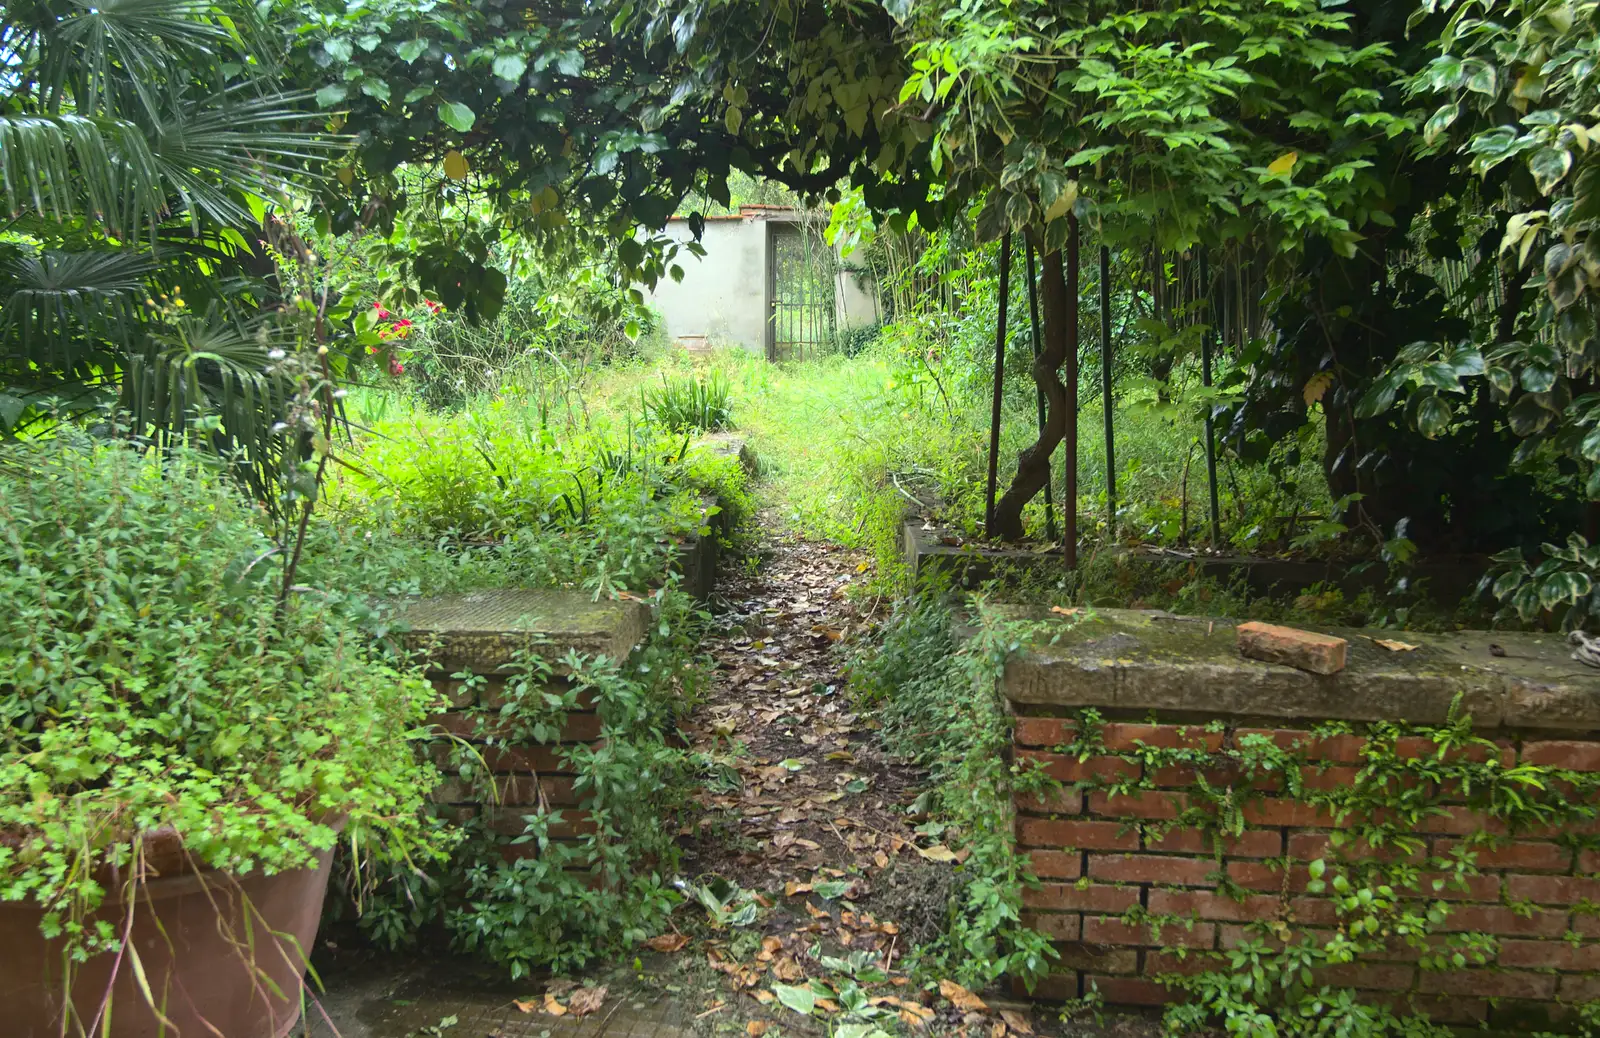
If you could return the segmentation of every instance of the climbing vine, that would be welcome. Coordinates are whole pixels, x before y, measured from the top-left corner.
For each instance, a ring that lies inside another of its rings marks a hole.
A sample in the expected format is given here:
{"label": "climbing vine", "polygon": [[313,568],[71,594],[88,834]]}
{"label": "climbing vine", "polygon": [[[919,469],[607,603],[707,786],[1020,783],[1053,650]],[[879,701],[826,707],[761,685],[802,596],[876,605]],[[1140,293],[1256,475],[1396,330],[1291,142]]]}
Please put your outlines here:
{"label": "climbing vine", "polygon": [[[1492,962],[1499,944],[1493,935],[1476,932],[1446,933],[1441,930],[1454,909],[1447,895],[1480,875],[1478,855],[1535,830],[1576,854],[1600,843],[1590,827],[1600,809],[1600,775],[1508,761],[1500,745],[1473,732],[1470,716],[1457,712],[1448,724],[1436,727],[1378,723],[1357,730],[1344,724],[1322,725],[1288,746],[1266,733],[1234,733],[1220,721],[1192,729],[1198,738],[1179,748],[1139,744],[1133,751],[1109,753],[1101,737],[1105,719],[1094,709],[1079,713],[1075,740],[1054,749],[1077,759],[1112,758],[1140,766],[1121,777],[1087,779],[1070,787],[1119,797],[1157,789],[1154,773],[1192,775],[1187,787],[1162,786],[1161,793],[1184,793],[1188,805],[1171,820],[1127,823],[1155,839],[1177,829],[1210,835],[1218,892],[1243,903],[1249,894],[1223,869],[1223,845],[1244,832],[1247,806],[1272,795],[1321,811],[1338,827],[1329,833],[1331,854],[1306,863],[1284,858],[1267,862],[1283,876],[1283,909],[1277,917],[1248,923],[1251,937],[1225,952],[1171,952],[1199,956],[1210,968],[1187,975],[1169,974],[1158,978],[1188,1000],[1168,1008],[1164,1023],[1173,1034],[1199,1031],[1221,1021],[1232,1035],[1433,1035],[1447,1033],[1422,1014],[1406,1016],[1326,977],[1325,972],[1405,950],[1426,972],[1481,967]],[[1432,854],[1419,833],[1429,820],[1461,810],[1477,811],[1504,826],[1504,834],[1482,829],[1458,841],[1447,855]],[[1307,868],[1306,893],[1331,899],[1339,921],[1331,934],[1296,924],[1287,897],[1295,867]],[[1354,767],[1313,760],[1308,750],[1320,740],[1359,735],[1359,761]],[[1159,935],[1166,926],[1194,926],[1193,918],[1156,915],[1137,905],[1122,917]],[[1342,767],[1335,782],[1308,781],[1334,767]],[[1512,911],[1531,916],[1533,905],[1507,900]],[[1198,736],[1224,736],[1214,751]],[[1600,913],[1600,907],[1583,903],[1578,913]]]}

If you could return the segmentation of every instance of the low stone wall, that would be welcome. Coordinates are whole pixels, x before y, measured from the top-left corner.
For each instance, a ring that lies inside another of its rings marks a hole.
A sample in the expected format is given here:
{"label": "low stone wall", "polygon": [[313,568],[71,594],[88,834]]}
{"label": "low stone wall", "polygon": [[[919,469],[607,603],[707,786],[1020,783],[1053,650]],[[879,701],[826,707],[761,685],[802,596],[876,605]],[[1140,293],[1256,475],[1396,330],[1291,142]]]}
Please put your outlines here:
{"label": "low stone wall", "polygon": [[[1101,611],[1076,624],[1017,609],[1011,618],[1045,621],[1047,632],[1008,665],[1001,689],[1014,715],[1014,755],[1036,764],[1059,785],[1016,797],[1015,834],[1041,884],[1024,892],[1025,921],[1051,938],[1062,959],[1036,995],[1075,998],[1094,988],[1111,1004],[1159,1005],[1193,997],[1178,978],[1240,968],[1230,954],[1254,941],[1266,949],[1362,931],[1356,920],[1375,911],[1363,901],[1389,880],[1398,904],[1439,915],[1415,941],[1395,932],[1351,963],[1316,968],[1313,982],[1355,990],[1365,1002],[1427,1013],[1436,1021],[1520,1028],[1559,1021],[1568,1006],[1600,998],[1600,829],[1594,810],[1600,783],[1600,674],[1569,659],[1560,638],[1467,632],[1447,636],[1333,631],[1351,639],[1349,669],[1326,678],[1238,657],[1230,623],[1123,611]],[[1461,967],[1451,958],[1459,946],[1477,949]],[[1415,647],[1390,651],[1378,637]]]}
{"label": "low stone wall", "polygon": [[[432,795],[442,814],[461,823],[480,816],[491,830],[512,838],[523,834],[527,814],[559,810],[562,820],[550,828],[551,838],[570,841],[593,831],[574,786],[575,775],[566,758],[573,747],[595,744],[601,734],[601,720],[592,698],[582,694],[545,741],[507,741],[494,715],[506,705],[506,683],[520,653],[533,653],[552,664],[553,672],[543,686],[557,697],[572,694],[572,684],[561,660],[570,653],[624,660],[642,642],[650,616],[648,606],[638,602],[596,602],[577,592],[507,589],[425,600],[408,606],[399,616],[409,628],[403,640],[410,651],[425,653],[428,676],[449,701],[449,709],[430,720],[439,733],[431,751],[447,778]],[[492,776],[493,791],[464,777],[456,765],[458,740],[471,748],[465,757]],[[532,856],[538,847],[532,842],[503,847],[506,857]]]}

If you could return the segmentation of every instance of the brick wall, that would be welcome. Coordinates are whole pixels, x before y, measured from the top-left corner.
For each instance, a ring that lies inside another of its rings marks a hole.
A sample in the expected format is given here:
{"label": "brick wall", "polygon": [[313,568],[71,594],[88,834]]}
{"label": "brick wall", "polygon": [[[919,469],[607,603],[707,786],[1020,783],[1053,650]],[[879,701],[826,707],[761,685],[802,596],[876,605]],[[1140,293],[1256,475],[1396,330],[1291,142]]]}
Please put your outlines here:
{"label": "brick wall", "polygon": [[[441,672],[429,675],[438,691],[449,701],[450,709],[429,719],[441,734],[431,743],[431,753],[446,778],[431,796],[442,815],[461,823],[481,816],[490,830],[511,838],[522,835],[526,826],[525,816],[545,810],[560,812],[561,822],[550,827],[551,839],[575,840],[594,831],[586,813],[576,808],[581,799],[574,788],[575,776],[564,756],[577,745],[598,745],[601,726],[592,698],[580,697],[577,710],[569,711],[557,742],[507,742],[498,736],[492,715],[473,708],[497,710],[505,703],[505,680],[495,674],[481,675],[477,686]],[[460,774],[451,760],[462,756],[456,740],[465,740],[482,761],[495,785],[492,795],[482,780]],[[500,852],[509,860],[536,855],[538,846],[531,842],[504,846]],[[547,682],[551,691],[564,694],[572,689],[568,679],[557,676]]]}
{"label": "brick wall", "polygon": [[[1070,999],[1095,986],[1109,1004],[1161,1005],[1178,997],[1156,977],[1223,968],[1215,954],[1271,933],[1259,923],[1287,923],[1298,933],[1332,934],[1340,923],[1332,899],[1309,892],[1311,861],[1358,860],[1396,851],[1351,844],[1335,851],[1329,837],[1342,826],[1324,807],[1284,798],[1281,781],[1255,780],[1243,805],[1244,829],[1215,845],[1208,831],[1170,826],[1184,811],[1198,771],[1214,786],[1241,783],[1222,757],[1144,772],[1143,763],[1118,756],[1146,746],[1219,752],[1252,731],[1304,756],[1301,778],[1311,790],[1352,781],[1366,740],[1353,734],[1318,739],[1307,729],[1236,727],[1220,733],[1176,724],[1106,723],[1101,732],[1105,753],[1083,759],[1053,751],[1078,737],[1072,721],[1057,717],[1015,717],[1015,755],[1039,761],[1064,789],[1049,796],[1019,799],[1015,833],[1042,885],[1024,893],[1025,921],[1053,939],[1062,961],[1035,994]],[[1478,874],[1434,892],[1424,871],[1422,890],[1452,907],[1439,932],[1492,934],[1499,946],[1489,967],[1439,972],[1422,968],[1418,951],[1396,942],[1388,953],[1326,971],[1320,980],[1366,992],[1371,1000],[1424,1010],[1441,1023],[1511,1023],[1555,1004],[1600,1000],[1600,914],[1600,852],[1583,849],[1583,837],[1600,835],[1600,828],[1587,824],[1582,832],[1533,829],[1476,851]],[[1504,834],[1502,824],[1466,806],[1460,790],[1431,790],[1445,813],[1421,824],[1415,865],[1446,857],[1473,833]],[[1527,763],[1585,772],[1600,771],[1600,742],[1527,736],[1496,739],[1502,764]],[[1433,757],[1438,747],[1426,737],[1399,739],[1394,750],[1399,757]],[[1128,783],[1150,786],[1121,796],[1094,787]],[[1136,924],[1122,918],[1130,912],[1160,919]],[[1472,749],[1480,761],[1491,751]]]}

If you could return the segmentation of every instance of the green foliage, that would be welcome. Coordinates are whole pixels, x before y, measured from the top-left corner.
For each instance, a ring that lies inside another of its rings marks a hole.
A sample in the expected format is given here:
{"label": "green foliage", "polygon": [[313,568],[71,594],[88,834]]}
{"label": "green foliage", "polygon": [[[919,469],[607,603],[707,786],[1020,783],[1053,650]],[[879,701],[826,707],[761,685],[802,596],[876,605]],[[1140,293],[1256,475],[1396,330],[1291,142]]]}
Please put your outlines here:
{"label": "green foliage", "polygon": [[642,402],[645,415],[653,422],[672,432],[695,430],[706,432],[718,432],[732,427],[731,388],[725,376],[714,370],[703,377],[693,376],[670,379],[663,373],[660,387],[644,390]]}
{"label": "green foliage", "polygon": [[280,565],[258,515],[202,458],[181,450],[165,457],[69,439],[0,451],[0,615],[0,829],[13,838],[0,845],[0,900],[33,900],[46,909],[44,932],[64,935],[75,959],[118,946],[108,922],[83,925],[104,896],[102,865],[128,870],[156,830],[176,831],[194,862],[229,872],[304,868],[335,842],[334,819],[348,817],[345,839],[363,857],[377,845],[402,858],[429,846],[416,812],[438,774],[414,754],[413,736],[434,705],[434,692],[414,669],[384,660],[358,629],[354,617],[363,607],[337,586],[309,589],[280,608],[270,575]]}
{"label": "green foliage", "polygon": [[[653,599],[658,612],[650,640],[630,660],[570,656],[554,661],[532,653],[521,654],[505,680],[503,705],[475,710],[477,734],[487,745],[454,743],[448,751],[447,772],[463,782],[463,795],[486,805],[460,828],[463,835],[448,863],[423,878],[399,862],[373,892],[360,922],[372,937],[389,947],[413,944],[421,926],[441,916],[456,948],[482,956],[519,978],[543,967],[563,973],[635,945],[661,928],[681,897],[666,884],[677,863],[675,810],[683,798],[686,754],[666,741],[678,719],[694,705],[705,677],[692,652],[703,622],[680,592],[666,592]],[[505,790],[484,767],[484,755],[504,746],[551,745],[574,776],[577,808],[494,806]],[[580,704],[593,704],[601,718],[600,742],[561,746],[563,726]],[[460,674],[469,689],[484,679]]]}
{"label": "green foliage", "polygon": [[660,582],[684,537],[709,530],[703,495],[717,495],[721,508],[737,521],[748,509],[748,492],[738,463],[695,447],[692,434],[669,433],[624,419],[572,426],[549,413],[539,402],[500,397],[488,404],[450,416],[419,413],[378,422],[354,454],[353,468],[342,471],[325,496],[331,520],[349,528],[405,538],[444,539],[465,546],[493,547],[496,558],[536,586],[580,585],[598,590],[615,586],[641,591]]}
{"label": "green foliage", "polygon": [[949,908],[949,927],[930,945],[917,950],[924,967],[978,990],[1005,974],[1030,980],[1044,974],[1054,953],[1045,937],[1021,924],[1021,893],[1024,883],[1035,882],[1012,839],[1013,794],[1037,788],[1039,779],[1028,769],[1007,759],[1008,723],[993,689],[1007,658],[1020,646],[1025,631],[999,621],[978,603],[977,632],[959,641],[953,630],[955,617],[948,604],[931,595],[902,600],[884,629],[881,645],[851,661],[851,687],[862,701],[879,705],[886,740],[891,749],[929,769],[938,820],[950,827],[945,838],[969,853],[957,872],[963,881]]}
{"label": "green foliage", "polygon": [[[293,180],[343,146],[305,126],[301,97],[280,87],[280,39],[247,4],[198,5],[177,0],[103,9],[56,3],[11,4],[0,15],[0,51],[10,75],[0,122],[0,180],[10,221],[0,255],[0,436],[8,437],[115,406],[130,415],[133,435],[206,449],[227,460],[262,500],[275,500],[279,473],[297,462],[298,446],[283,425],[297,378],[274,367],[272,353],[302,346],[309,323],[266,277],[271,271],[267,242],[282,230],[269,215]],[[345,356],[337,353],[326,364],[344,369]]]}

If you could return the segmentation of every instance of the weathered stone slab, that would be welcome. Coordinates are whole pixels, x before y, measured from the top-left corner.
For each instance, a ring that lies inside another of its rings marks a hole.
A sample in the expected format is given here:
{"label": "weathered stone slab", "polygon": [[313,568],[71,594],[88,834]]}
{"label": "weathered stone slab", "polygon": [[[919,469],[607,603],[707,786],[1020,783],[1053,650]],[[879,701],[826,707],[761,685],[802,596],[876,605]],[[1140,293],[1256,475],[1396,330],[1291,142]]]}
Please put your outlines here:
{"label": "weathered stone slab", "polygon": [[699,446],[717,456],[734,458],[748,475],[755,475],[758,467],[758,459],[745,437],[735,432],[707,433],[699,442]]}
{"label": "weathered stone slab", "polygon": [[[1238,656],[1233,622],[1134,610],[1095,610],[1075,624],[1036,607],[995,607],[1009,619],[1038,621],[1059,638],[1053,645],[1043,636],[1007,665],[1002,693],[1018,706],[1176,711],[1211,717],[1445,723],[1456,700],[1477,727],[1600,732],[1600,672],[1573,661],[1560,635],[1470,631],[1442,634],[1325,628],[1320,630],[1349,640],[1347,669],[1335,674],[1320,675]],[[1375,638],[1397,638],[1419,647],[1412,651],[1391,651],[1376,645]],[[1492,655],[1491,643],[1503,649],[1505,656]]]}
{"label": "weathered stone slab", "polygon": [[413,601],[400,607],[397,620],[409,627],[402,640],[409,651],[426,653],[427,666],[435,672],[492,674],[509,666],[520,650],[531,650],[553,661],[572,651],[585,656],[603,655],[623,659],[643,640],[650,614],[645,603],[629,601],[593,601],[588,594],[559,590],[527,589],[499,589]]}

